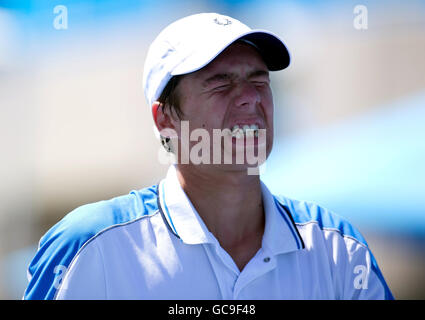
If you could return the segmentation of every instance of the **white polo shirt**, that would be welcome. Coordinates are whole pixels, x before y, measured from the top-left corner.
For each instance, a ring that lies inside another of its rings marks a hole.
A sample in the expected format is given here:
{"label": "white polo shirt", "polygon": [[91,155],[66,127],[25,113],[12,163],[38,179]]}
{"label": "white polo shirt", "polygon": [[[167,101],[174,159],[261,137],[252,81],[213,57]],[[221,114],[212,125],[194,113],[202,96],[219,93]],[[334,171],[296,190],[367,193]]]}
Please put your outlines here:
{"label": "white polo shirt", "polygon": [[155,186],[137,191],[133,191],[128,195],[80,207],[69,214],[47,232],[40,242],[39,250],[28,268],[29,283],[24,299],[393,299],[392,295],[364,239],[348,222],[324,209],[313,204],[273,196],[263,183],[262,192],[265,214],[265,229],[261,248],[241,272],[231,257],[207,228],[182,189],[177,178],[175,166],[171,166],[165,179]]}

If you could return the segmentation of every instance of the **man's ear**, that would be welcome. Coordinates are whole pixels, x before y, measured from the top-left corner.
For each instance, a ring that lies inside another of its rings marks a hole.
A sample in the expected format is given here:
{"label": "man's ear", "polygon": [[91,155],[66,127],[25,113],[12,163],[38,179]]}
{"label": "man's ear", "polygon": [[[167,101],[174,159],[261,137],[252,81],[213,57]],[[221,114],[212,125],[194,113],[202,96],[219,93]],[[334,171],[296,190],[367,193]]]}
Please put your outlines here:
{"label": "man's ear", "polygon": [[152,104],[152,113],[155,124],[159,132],[160,131],[161,133],[161,130],[169,128],[174,130],[174,126],[171,120],[170,115],[165,112],[164,113],[164,108],[162,108],[160,102],[156,101]]}
{"label": "man's ear", "polygon": [[152,104],[152,113],[155,124],[161,136],[173,138],[177,137],[175,121],[169,113],[162,107],[160,102],[156,101]]}

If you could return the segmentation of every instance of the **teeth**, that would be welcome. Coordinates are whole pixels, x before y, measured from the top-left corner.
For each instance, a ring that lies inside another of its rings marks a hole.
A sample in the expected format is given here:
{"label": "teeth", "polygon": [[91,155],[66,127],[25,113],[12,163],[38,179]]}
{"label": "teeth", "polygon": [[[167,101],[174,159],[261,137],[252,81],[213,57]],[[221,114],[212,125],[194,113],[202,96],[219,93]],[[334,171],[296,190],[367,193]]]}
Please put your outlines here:
{"label": "teeth", "polygon": [[244,135],[243,129],[239,128],[238,124],[237,126],[236,124],[232,129],[231,135],[234,137],[238,139],[242,138]]}
{"label": "teeth", "polygon": [[241,127],[240,129],[239,125],[236,125],[232,128],[231,133],[232,136],[238,139],[242,138],[243,136],[250,137],[254,137],[252,136],[258,137],[258,129],[259,129],[258,125],[254,124],[250,125],[243,125],[242,129]]}

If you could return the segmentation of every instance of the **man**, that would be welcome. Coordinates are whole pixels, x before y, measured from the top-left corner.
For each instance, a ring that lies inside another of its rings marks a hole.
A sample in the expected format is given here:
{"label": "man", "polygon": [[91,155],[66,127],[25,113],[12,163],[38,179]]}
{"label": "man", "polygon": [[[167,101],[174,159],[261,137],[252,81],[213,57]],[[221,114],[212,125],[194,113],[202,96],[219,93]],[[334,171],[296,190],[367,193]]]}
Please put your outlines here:
{"label": "man", "polygon": [[[37,253],[29,267],[30,281],[24,299],[393,299],[392,295],[365,241],[356,229],[340,217],[316,205],[272,195],[253,170],[262,164],[273,147],[273,102],[268,71],[282,70],[289,65],[289,53],[281,40],[270,32],[251,29],[233,18],[213,13],[207,13],[186,17],[168,26],[155,40],[149,49],[144,72],[144,90],[157,128],[161,135],[164,148],[175,155],[177,163],[171,166],[166,177],[157,185],[106,201],[85,205],[70,213],[43,236]],[[266,155],[254,163],[247,154],[249,150]],[[208,155],[199,161],[199,151]]]}

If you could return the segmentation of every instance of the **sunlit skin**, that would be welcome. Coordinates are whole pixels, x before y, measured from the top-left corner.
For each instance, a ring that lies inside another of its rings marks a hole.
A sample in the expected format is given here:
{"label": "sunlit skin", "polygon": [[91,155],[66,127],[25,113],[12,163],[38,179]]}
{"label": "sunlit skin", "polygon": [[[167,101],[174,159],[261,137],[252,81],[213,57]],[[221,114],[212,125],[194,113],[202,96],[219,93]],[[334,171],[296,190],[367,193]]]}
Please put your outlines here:
{"label": "sunlit skin", "polygon": [[[266,155],[270,153],[273,141],[273,102],[268,69],[258,52],[252,46],[242,43],[234,43],[209,64],[200,70],[184,76],[177,87],[179,93],[181,109],[184,115],[179,119],[158,107],[157,102],[152,106],[157,127],[160,131],[165,128],[175,129],[180,138],[181,132],[180,120],[189,121],[190,129],[203,128],[212,135],[212,130],[231,128],[236,124],[257,123],[259,127],[266,130]],[[264,229],[264,214],[259,176],[246,174],[248,165],[235,165],[211,164],[195,165],[190,163],[177,165],[178,178],[182,187],[208,228],[218,240],[223,248],[230,254],[241,271],[260,248]]]}

